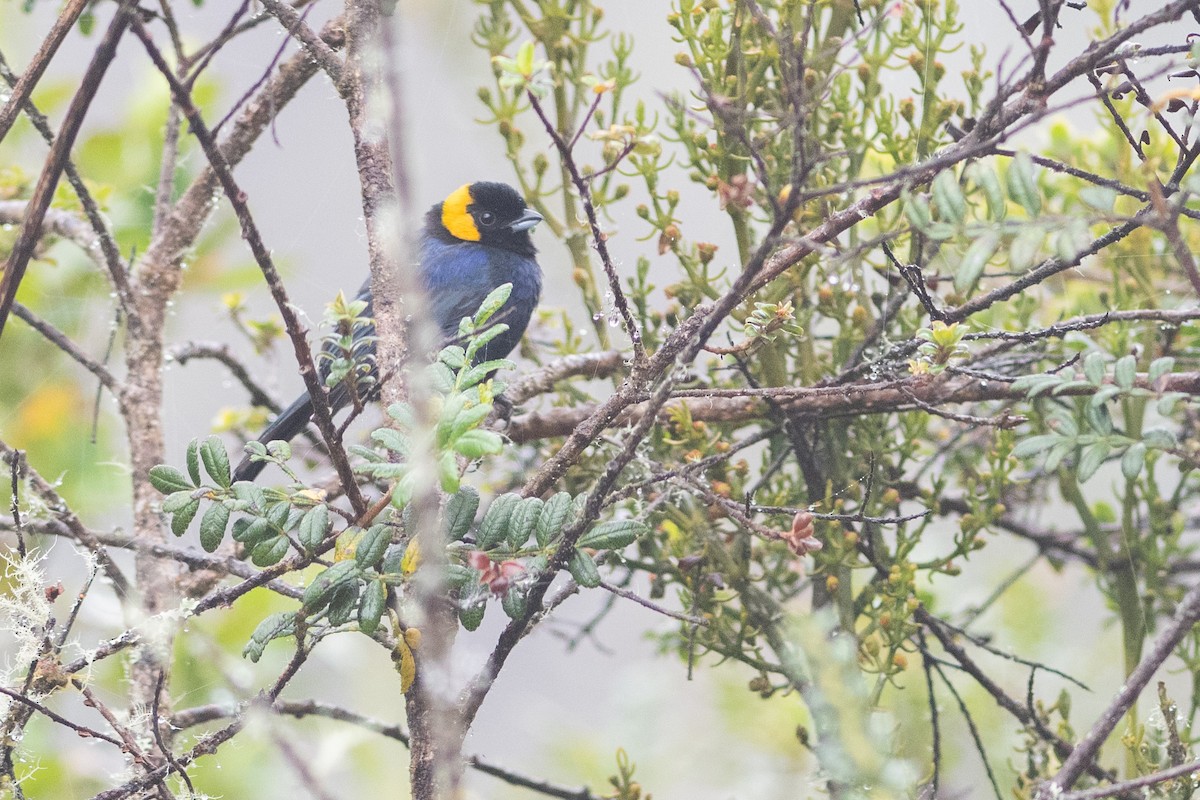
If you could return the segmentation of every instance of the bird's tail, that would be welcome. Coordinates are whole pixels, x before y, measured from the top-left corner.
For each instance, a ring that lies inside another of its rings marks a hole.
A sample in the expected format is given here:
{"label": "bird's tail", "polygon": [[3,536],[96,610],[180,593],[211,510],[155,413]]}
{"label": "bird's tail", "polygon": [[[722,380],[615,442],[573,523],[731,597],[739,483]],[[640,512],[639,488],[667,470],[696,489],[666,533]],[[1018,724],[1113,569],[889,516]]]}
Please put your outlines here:
{"label": "bird's tail", "polygon": [[[310,396],[306,393],[298,398],[272,421],[256,441],[266,444],[277,440],[290,441],[304,430],[313,415],[313,406]],[[248,456],[239,463],[232,478],[236,481],[242,480],[253,481],[267,464],[265,462],[253,461]]]}

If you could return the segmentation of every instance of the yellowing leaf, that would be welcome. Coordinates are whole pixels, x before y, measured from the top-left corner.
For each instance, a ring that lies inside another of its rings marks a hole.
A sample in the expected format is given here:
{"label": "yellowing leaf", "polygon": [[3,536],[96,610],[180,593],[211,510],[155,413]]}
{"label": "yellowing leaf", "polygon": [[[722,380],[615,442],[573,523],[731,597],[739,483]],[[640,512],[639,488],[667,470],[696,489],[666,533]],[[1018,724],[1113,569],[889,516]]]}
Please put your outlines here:
{"label": "yellowing leaf", "polygon": [[418,541],[414,539],[408,544],[401,562],[401,573],[407,576],[414,573],[420,565],[421,555]]}
{"label": "yellowing leaf", "polygon": [[416,677],[416,663],[412,650],[404,638],[399,638],[392,654],[392,658],[401,677],[401,692],[406,694]]}

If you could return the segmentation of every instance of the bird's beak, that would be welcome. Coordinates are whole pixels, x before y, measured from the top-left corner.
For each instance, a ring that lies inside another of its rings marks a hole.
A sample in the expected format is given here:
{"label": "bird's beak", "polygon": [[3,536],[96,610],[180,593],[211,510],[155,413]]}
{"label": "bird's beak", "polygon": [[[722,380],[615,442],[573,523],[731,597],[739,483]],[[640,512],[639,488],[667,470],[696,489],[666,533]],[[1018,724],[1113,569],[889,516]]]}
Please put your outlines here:
{"label": "bird's beak", "polygon": [[524,232],[532,229],[539,223],[543,221],[543,217],[535,211],[527,208],[525,212],[507,227],[514,232]]}

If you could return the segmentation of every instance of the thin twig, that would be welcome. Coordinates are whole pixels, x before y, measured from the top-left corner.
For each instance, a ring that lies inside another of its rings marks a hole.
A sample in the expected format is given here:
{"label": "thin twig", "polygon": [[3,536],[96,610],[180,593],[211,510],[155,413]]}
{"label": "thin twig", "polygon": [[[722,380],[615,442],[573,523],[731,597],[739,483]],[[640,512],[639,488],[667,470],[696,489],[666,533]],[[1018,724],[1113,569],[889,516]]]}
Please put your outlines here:
{"label": "thin twig", "polygon": [[97,46],[92,59],[69,106],[58,135],[50,149],[41,174],[29,203],[29,210],[8,258],[0,284],[0,335],[2,335],[16,293],[41,234],[42,221],[49,206],[76,137],[102,79],[115,56],[118,43],[134,18],[134,0],[121,0],[112,21]]}
{"label": "thin twig", "polygon": [[706,627],[711,623],[707,619],[700,617],[670,610],[636,594],[631,591],[602,580],[600,587],[613,594],[632,601],[655,612],[692,625]]}

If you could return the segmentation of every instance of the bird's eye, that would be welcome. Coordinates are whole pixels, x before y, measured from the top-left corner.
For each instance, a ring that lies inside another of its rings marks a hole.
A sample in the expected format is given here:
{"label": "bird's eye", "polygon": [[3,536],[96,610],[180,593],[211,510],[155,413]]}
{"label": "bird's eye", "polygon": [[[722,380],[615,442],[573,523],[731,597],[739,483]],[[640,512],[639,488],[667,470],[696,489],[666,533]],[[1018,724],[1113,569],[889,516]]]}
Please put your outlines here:
{"label": "bird's eye", "polygon": [[486,227],[489,227],[495,223],[496,219],[495,214],[489,211],[481,211],[478,216],[478,220],[480,224]]}

